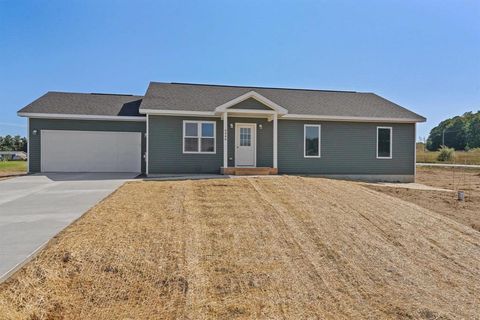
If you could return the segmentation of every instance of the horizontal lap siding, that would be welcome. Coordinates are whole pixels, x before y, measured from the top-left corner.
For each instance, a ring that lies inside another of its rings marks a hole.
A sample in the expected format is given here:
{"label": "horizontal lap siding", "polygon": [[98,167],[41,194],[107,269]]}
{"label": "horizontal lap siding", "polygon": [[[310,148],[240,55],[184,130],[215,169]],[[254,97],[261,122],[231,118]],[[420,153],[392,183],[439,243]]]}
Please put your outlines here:
{"label": "horizontal lap siding", "polygon": [[[228,166],[233,167],[235,164],[234,160],[235,158],[235,123],[256,123],[257,141],[257,167],[273,167],[273,124],[264,118],[243,118],[231,117],[227,119],[229,124],[228,129],[228,155],[229,161]],[[230,124],[233,124],[233,128],[230,128]],[[262,129],[258,128],[261,123]]]}
{"label": "horizontal lap siding", "polygon": [[[129,121],[113,121],[81,120],[46,119],[40,119],[30,118],[29,143],[29,168],[30,172],[40,172],[41,168],[40,149],[41,151],[41,130],[63,130],[86,131],[100,131],[123,132],[142,132],[142,154],[140,155],[141,159],[142,172],[145,172],[145,161],[143,158],[146,148],[144,135],[146,128],[145,122]],[[38,131],[37,135],[32,134],[33,129]]]}
{"label": "horizontal lap siding", "polygon": [[[298,121],[280,120],[278,127],[278,165],[280,173],[342,174],[414,175],[414,156],[415,124],[366,123],[332,122]],[[321,158],[304,158],[303,154],[304,124],[321,124]],[[393,159],[376,159],[376,126],[388,126],[393,128],[393,140],[392,153]]]}
{"label": "horizontal lap siding", "polygon": [[[221,167],[223,163],[223,141],[222,136],[223,128],[223,124],[221,120],[217,118],[180,117],[172,116],[157,116],[149,115],[149,174],[189,173],[219,173]],[[183,154],[183,120],[208,121],[216,121],[216,154]]]}

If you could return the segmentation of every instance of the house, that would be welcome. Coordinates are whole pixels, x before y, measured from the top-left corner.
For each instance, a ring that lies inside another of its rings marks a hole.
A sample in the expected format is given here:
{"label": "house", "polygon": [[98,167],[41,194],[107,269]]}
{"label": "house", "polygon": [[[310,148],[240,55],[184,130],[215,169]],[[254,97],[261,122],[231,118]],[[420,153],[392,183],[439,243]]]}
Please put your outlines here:
{"label": "house", "polygon": [[27,160],[27,155],[25,152],[21,151],[0,151],[0,160]]}
{"label": "house", "polygon": [[226,174],[255,172],[289,174],[311,174],[358,179],[393,181],[413,181],[415,173],[415,151],[416,123],[426,121],[423,117],[373,93],[320,90],[151,82],[144,96],[113,94],[48,92],[19,111],[18,116],[28,117],[29,147],[29,172],[50,172],[57,171],[80,172],[142,172],[150,176],[181,173],[222,173]]}

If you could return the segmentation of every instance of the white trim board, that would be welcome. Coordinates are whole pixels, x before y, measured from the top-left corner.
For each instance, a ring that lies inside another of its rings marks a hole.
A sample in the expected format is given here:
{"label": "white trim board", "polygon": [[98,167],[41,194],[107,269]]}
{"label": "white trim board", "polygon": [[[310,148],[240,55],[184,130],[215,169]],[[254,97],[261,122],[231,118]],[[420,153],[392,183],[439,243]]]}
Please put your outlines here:
{"label": "white trim board", "polygon": [[281,117],[282,120],[310,120],[329,121],[362,122],[376,122],[399,123],[411,123],[424,122],[426,121],[416,119],[400,118],[393,118],[371,117],[367,117],[345,116],[329,116],[315,115],[293,114],[288,114]]}
{"label": "white trim board", "polygon": [[[216,129],[216,121],[189,120],[183,120],[182,125],[182,154],[216,154],[216,134],[217,136]],[[198,138],[198,151],[185,151],[185,138]],[[202,138],[206,138],[209,139],[214,138],[214,151],[201,151],[201,142]],[[200,125],[204,123],[209,124],[213,124],[213,137],[203,137],[202,134],[202,125]],[[193,123],[197,124],[197,136],[186,136],[186,123]]]}
{"label": "white trim board", "polygon": [[30,118],[27,118],[27,173],[29,173],[31,172],[30,167]]}
{"label": "white trim board", "polygon": [[158,115],[179,116],[192,116],[213,117],[220,117],[220,115],[216,115],[213,111],[199,111],[177,110],[172,110],[152,109],[139,109],[139,113],[144,114]]}
{"label": "white trim board", "polygon": [[146,138],[145,159],[145,174],[148,175],[149,173],[149,116],[147,113],[146,118]]}
{"label": "white trim board", "polygon": [[[412,123],[425,122],[424,120],[405,118],[368,117],[344,116],[313,115],[301,114],[283,114],[285,115],[278,114],[278,120],[314,120],[318,121],[363,122],[406,123]],[[217,113],[209,111],[198,111],[176,110],[166,110],[144,109],[140,109],[139,113],[146,114],[172,116],[189,116],[210,117],[221,118],[221,113]],[[267,110],[233,109],[228,109],[229,117],[245,117],[245,115],[234,115],[235,112],[240,113],[248,111],[248,113],[253,114],[249,117],[262,117],[262,115],[271,116],[274,112]],[[237,110],[241,110],[241,112],[237,112]]]}
{"label": "white trim board", "polygon": [[[376,129],[376,159],[392,159],[393,157],[393,129],[392,127],[382,126],[377,126]],[[378,149],[379,145],[378,144],[378,137],[379,129],[389,129],[390,131],[390,156],[388,157],[379,157],[378,153]]]}
{"label": "white trim board", "polygon": [[417,131],[416,124],[414,124],[414,157],[413,161],[414,169],[414,175],[416,178],[416,172],[417,172],[416,168],[417,154],[416,139],[416,135]]}
{"label": "white trim board", "polygon": [[[216,107],[215,110],[216,113],[221,113],[227,111],[227,109],[235,105],[248,99],[252,98],[270,108],[274,111],[280,114],[287,114],[288,110],[277,104],[269,99],[254,91],[250,91],[246,93],[221,105]],[[257,110],[260,111],[262,110]]]}
{"label": "white trim board", "polygon": [[[321,125],[317,124],[304,124],[304,133],[303,138],[304,142],[303,147],[303,152],[304,158],[321,158]],[[310,156],[306,155],[306,131],[307,127],[317,127],[318,129],[318,155],[314,156]]]}
{"label": "white trim board", "polygon": [[20,113],[20,112],[16,114],[21,117],[36,118],[54,119],[77,120],[97,120],[120,121],[134,121],[145,122],[147,117],[137,116],[117,116],[95,115],[89,115],[69,114],[39,113]]}
{"label": "white trim board", "polygon": [[[360,122],[373,122],[396,123],[413,123],[426,122],[423,120],[404,118],[389,118],[367,117],[333,116],[312,115],[298,114],[287,114],[283,115],[279,114],[278,120],[306,120],[329,121]],[[23,117],[36,118],[55,119],[78,120],[98,120],[121,121],[133,121],[146,122],[146,117],[134,116],[115,116],[93,115],[62,114],[48,113],[19,113],[16,115]],[[138,111],[142,114],[173,116],[183,116],[206,117],[220,118],[221,114],[209,111],[166,110],[141,109]],[[267,110],[233,109],[229,109],[230,117],[246,117],[241,113],[249,113],[253,117],[271,116],[274,112]],[[238,115],[233,114],[238,113]]]}

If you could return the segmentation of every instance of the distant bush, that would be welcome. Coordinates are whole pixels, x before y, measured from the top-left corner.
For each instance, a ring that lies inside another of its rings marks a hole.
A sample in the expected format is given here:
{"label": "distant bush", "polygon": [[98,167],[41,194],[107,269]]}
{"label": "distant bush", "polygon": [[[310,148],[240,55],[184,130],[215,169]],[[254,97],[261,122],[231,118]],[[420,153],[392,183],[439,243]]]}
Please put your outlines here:
{"label": "distant bush", "polygon": [[437,160],[440,161],[450,161],[454,159],[455,155],[455,150],[452,148],[447,147],[445,146],[441,146],[440,150],[439,148],[439,153],[437,157]]}

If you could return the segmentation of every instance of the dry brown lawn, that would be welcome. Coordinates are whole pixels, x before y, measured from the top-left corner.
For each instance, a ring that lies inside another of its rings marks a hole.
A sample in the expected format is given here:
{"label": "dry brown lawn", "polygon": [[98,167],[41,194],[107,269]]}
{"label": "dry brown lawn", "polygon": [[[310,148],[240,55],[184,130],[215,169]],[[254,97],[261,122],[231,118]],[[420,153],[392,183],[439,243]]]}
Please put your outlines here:
{"label": "dry brown lawn", "polygon": [[447,189],[455,191],[461,190],[465,192],[465,202],[457,201],[457,192],[451,192],[431,191],[423,190],[411,190],[403,188],[396,188],[376,186],[371,186],[371,188],[416,204],[441,214],[480,231],[480,169],[451,168],[429,167],[418,167],[416,181],[423,184],[439,188]]}
{"label": "dry brown lawn", "polygon": [[129,182],[63,232],[35,259],[0,287],[0,315],[7,319],[330,319],[478,319],[480,312],[480,232],[430,210],[354,183],[317,178],[277,177],[165,182]]}

